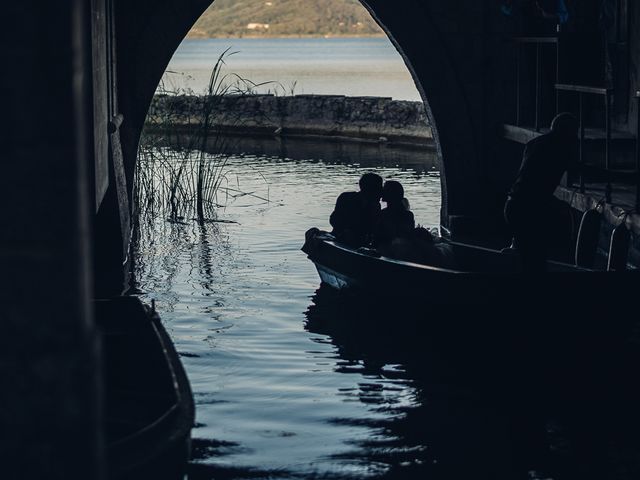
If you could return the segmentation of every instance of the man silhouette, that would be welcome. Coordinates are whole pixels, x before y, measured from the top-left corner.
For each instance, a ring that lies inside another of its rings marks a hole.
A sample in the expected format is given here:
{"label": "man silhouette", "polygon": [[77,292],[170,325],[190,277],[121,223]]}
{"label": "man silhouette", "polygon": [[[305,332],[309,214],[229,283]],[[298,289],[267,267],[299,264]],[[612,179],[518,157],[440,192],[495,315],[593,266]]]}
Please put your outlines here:
{"label": "man silhouette", "polygon": [[382,193],[382,179],[379,175],[372,173],[364,173],[359,181],[360,192],[343,192],[337,199],[335,208],[330,217],[330,223],[333,228],[332,232],[339,241],[355,246],[361,246],[369,244],[378,225],[381,211],[380,200]]}
{"label": "man silhouette", "polygon": [[547,253],[547,243],[550,232],[545,227],[549,225],[556,209],[554,193],[565,171],[575,168],[577,161],[577,134],[578,124],[576,118],[568,113],[561,113],[554,118],[549,133],[542,135],[527,143],[518,175],[509,192],[504,211],[505,219],[513,234],[515,246],[521,255],[525,269],[537,271],[544,270]]}

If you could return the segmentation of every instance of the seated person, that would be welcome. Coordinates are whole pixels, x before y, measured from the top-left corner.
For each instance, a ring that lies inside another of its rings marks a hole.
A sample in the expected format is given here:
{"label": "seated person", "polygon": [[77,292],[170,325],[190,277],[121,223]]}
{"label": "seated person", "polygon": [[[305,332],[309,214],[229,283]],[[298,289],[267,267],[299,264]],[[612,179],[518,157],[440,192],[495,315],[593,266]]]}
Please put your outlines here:
{"label": "seated person", "polygon": [[408,209],[409,203],[404,196],[404,191],[402,186],[399,182],[390,180],[384,183],[382,198],[387,204],[386,208],[382,210],[380,224],[376,237],[378,249],[381,254],[400,260],[408,261],[446,268],[455,268],[455,261],[451,247],[448,243],[440,241],[433,236],[425,227],[416,227],[413,213]]}
{"label": "seated person", "polygon": [[364,246],[369,244],[379,223],[381,210],[380,201],[382,194],[382,179],[379,175],[372,173],[364,173],[359,181],[360,192],[343,192],[337,199],[335,208],[330,217],[330,223],[333,228],[332,233],[338,240],[353,246]]}
{"label": "seated person", "polygon": [[408,202],[404,197],[404,190],[401,184],[396,181],[390,180],[385,182],[382,193],[382,200],[388,205],[382,211],[380,217],[380,222],[376,236],[376,242],[379,247],[384,248],[389,246],[394,240],[402,238],[409,238],[415,228],[415,222],[413,213],[408,208]]}

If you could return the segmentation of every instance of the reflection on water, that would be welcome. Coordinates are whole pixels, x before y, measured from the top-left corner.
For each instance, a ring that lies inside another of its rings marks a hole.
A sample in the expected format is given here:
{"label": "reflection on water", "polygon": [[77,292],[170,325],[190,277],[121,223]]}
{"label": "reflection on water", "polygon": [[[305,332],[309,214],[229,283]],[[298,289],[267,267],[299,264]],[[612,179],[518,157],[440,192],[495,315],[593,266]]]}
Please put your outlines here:
{"label": "reflection on water", "polygon": [[[496,390],[496,379],[486,373],[476,376],[488,365],[476,355],[481,352],[461,342],[448,342],[445,348],[438,344],[444,337],[441,332],[427,326],[432,312],[417,312],[415,308],[379,302],[367,306],[358,298],[350,298],[323,286],[317,290],[306,313],[308,331],[330,335],[342,361],[335,370],[346,373],[358,367],[375,378],[411,384],[410,402],[396,402],[398,395],[390,395],[373,385],[376,391],[373,402],[368,396],[369,384],[363,384],[357,394],[363,403],[374,404],[376,409],[390,414],[387,418],[366,422],[370,426],[386,433],[382,436],[358,443],[358,449],[342,457],[377,463],[386,466],[381,478],[476,478],[489,479],[514,478],[515,473],[527,471],[527,460],[535,461],[533,451],[522,454],[523,443],[514,442],[514,428],[530,436],[533,425],[524,425],[507,403],[515,398],[505,390]],[[470,361],[478,364],[469,368]],[[527,448],[536,447],[528,442]],[[456,358],[462,353],[464,358]]]}
{"label": "reflection on water", "polygon": [[[431,149],[420,146],[397,146],[384,143],[327,141],[306,137],[280,137],[268,136],[249,138],[245,136],[225,136],[219,135],[209,141],[206,147],[208,152],[213,154],[222,151],[227,154],[268,158],[274,158],[315,163],[321,162],[325,164],[349,166],[359,168],[367,168],[396,167],[419,175],[428,174],[433,177],[439,177],[439,166],[435,148]],[[184,145],[193,144],[188,135],[177,134],[180,143]],[[435,204],[439,206],[439,198],[435,198]],[[393,171],[386,174],[394,175]]]}
{"label": "reflection on water", "polygon": [[226,167],[226,181],[248,194],[225,198],[227,206],[219,210],[217,219],[236,223],[169,222],[163,218],[148,218],[142,226],[135,252],[136,287],[147,300],[153,298],[183,360],[198,404],[190,479],[229,478],[508,478],[512,467],[510,460],[523,458],[524,444],[513,444],[513,410],[510,394],[459,374],[458,364],[474,364],[476,373],[482,371],[483,349],[465,343],[466,358],[457,358],[431,338],[423,320],[433,314],[426,305],[417,312],[373,307],[368,309],[321,287],[314,267],[299,249],[308,226],[326,227],[336,196],[345,189],[355,189],[360,173],[366,168],[402,182],[418,222],[428,226],[439,223],[440,181],[432,172],[433,153],[423,151],[411,153],[387,150],[384,164],[374,167],[378,147],[342,163],[335,144],[323,151],[320,145],[307,145],[307,150],[277,156],[259,155],[255,145],[246,147],[247,154],[230,157]]}

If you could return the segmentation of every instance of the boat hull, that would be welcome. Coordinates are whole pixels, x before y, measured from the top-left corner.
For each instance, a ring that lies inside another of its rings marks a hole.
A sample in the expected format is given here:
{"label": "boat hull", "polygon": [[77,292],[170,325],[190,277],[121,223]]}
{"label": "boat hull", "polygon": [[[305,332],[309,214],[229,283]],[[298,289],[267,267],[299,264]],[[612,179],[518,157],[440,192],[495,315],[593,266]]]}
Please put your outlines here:
{"label": "boat hull", "polygon": [[575,308],[577,304],[586,305],[603,300],[603,296],[611,295],[617,298],[637,281],[639,272],[610,272],[594,271],[555,262],[549,262],[547,271],[535,274],[523,272],[517,256],[479,247],[451,242],[451,247],[458,264],[457,268],[445,268],[408,262],[377,255],[371,250],[353,248],[338,242],[331,235],[312,228],[308,233],[303,250],[314,263],[322,282],[337,290],[349,290],[380,298],[398,297],[444,305],[466,305],[489,304],[521,309],[523,302],[534,308],[540,304],[548,305],[555,304],[558,309],[565,305]]}
{"label": "boat hull", "polygon": [[145,306],[136,297],[120,297],[113,299],[96,301],[94,305],[102,337],[105,372],[105,424],[107,451],[108,478],[118,480],[148,478],[170,480],[183,478],[190,455],[190,435],[194,422],[194,401],[187,377],[174,346],[156,313]]}

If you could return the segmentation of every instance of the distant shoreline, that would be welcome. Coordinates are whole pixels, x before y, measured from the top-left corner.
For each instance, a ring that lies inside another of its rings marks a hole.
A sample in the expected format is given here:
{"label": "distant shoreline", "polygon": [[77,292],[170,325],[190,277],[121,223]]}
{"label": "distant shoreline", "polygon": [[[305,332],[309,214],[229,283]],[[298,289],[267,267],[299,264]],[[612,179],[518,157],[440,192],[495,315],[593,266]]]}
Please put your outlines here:
{"label": "distant shoreline", "polygon": [[226,39],[290,39],[295,38],[304,39],[309,38],[340,39],[363,38],[386,38],[386,35],[382,34],[364,34],[342,35],[318,34],[313,34],[267,35],[240,35],[242,36],[235,35],[206,36],[195,34],[187,34],[185,39],[192,40]]}

